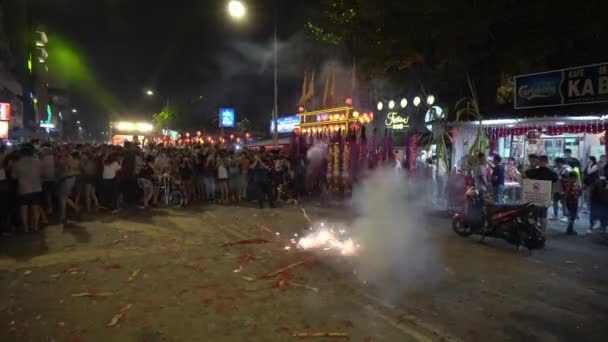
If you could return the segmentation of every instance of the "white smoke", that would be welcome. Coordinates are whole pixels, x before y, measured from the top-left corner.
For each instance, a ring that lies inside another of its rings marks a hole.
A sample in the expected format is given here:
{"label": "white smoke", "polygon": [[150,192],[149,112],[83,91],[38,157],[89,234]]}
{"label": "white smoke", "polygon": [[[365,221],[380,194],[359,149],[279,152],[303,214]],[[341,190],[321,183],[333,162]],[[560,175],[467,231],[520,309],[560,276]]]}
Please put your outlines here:
{"label": "white smoke", "polygon": [[328,149],[328,145],[326,142],[320,141],[309,148],[307,152],[308,168],[307,166],[308,175],[314,174],[318,174],[319,169],[322,165],[322,161],[326,158]]}
{"label": "white smoke", "polygon": [[433,243],[427,231],[426,206],[424,194],[429,192],[430,187],[421,182],[408,181],[403,173],[397,173],[392,169],[380,169],[373,172],[353,192],[353,205],[356,215],[351,228],[353,238],[361,244],[362,249],[355,259],[356,269],[360,277],[382,289],[385,294],[392,295],[402,294],[404,290],[420,288],[438,279],[443,269],[438,247]]}

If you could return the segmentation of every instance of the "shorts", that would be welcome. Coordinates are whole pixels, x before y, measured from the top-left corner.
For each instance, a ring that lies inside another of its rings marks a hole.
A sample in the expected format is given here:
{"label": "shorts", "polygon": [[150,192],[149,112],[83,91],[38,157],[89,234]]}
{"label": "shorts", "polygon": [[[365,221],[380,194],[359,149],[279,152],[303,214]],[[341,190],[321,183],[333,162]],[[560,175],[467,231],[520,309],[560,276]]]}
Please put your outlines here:
{"label": "shorts", "polygon": [[76,177],[72,176],[59,181],[58,186],[57,188],[59,197],[62,198],[68,197],[72,192],[76,183]]}
{"label": "shorts", "polygon": [[84,175],[86,176],[82,176],[82,182],[86,185],[91,185],[95,186],[96,185],[98,180],[96,176],[88,175]]}
{"label": "shorts", "polygon": [[152,181],[148,180],[150,179],[142,178],[138,178],[137,181],[138,187],[141,189],[143,189],[147,187],[152,187],[153,185]]}
{"label": "shorts", "polygon": [[542,219],[547,217],[548,208],[543,206],[535,206],[534,209],[535,216]]}
{"label": "shorts", "polygon": [[42,201],[42,192],[34,192],[36,193],[23,194],[17,195],[17,201],[19,205],[24,206],[40,205]]}
{"label": "shorts", "polygon": [[54,181],[43,181],[42,185],[43,193],[50,193],[54,192],[56,186],[56,182]]}

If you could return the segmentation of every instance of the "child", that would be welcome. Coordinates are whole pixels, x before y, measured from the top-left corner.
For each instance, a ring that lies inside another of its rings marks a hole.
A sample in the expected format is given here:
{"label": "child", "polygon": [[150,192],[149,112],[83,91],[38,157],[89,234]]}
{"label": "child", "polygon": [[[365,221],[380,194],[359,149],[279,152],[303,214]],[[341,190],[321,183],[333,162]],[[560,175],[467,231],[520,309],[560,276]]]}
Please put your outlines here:
{"label": "child", "polygon": [[580,194],[580,187],[577,181],[578,176],[576,172],[571,172],[562,178],[562,188],[564,196],[564,202],[567,208],[568,218],[568,225],[566,234],[571,235],[577,235],[577,234],[573,227],[575,221],[577,217],[578,209],[578,201]]}

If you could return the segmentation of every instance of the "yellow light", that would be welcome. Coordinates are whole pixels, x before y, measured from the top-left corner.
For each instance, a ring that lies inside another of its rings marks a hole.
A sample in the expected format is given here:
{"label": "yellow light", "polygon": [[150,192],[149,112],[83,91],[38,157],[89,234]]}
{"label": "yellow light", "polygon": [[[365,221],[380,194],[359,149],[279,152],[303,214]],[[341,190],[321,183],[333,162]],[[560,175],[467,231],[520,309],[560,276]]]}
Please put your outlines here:
{"label": "yellow light", "polygon": [[134,124],[131,122],[118,122],[116,125],[117,129],[123,131],[132,131],[134,128]]}
{"label": "yellow light", "polygon": [[136,124],[137,128],[138,131],[143,132],[148,132],[152,131],[154,127],[153,126],[152,124],[146,123],[141,122]]}
{"label": "yellow light", "polygon": [[138,123],[130,122],[119,122],[117,123],[116,124],[116,128],[120,131],[135,131],[144,133],[153,131],[154,127],[152,124],[144,122],[136,122]]}
{"label": "yellow light", "polygon": [[244,4],[240,1],[233,0],[228,3],[228,11],[230,16],[236,19],[240,19],[244,17],[246,13],[246,10]]}
{"label": "yellow light", "polygon": [[354,111],[353,113],[353,117],[355,118],[359,117],[359,112],[358,111]]}

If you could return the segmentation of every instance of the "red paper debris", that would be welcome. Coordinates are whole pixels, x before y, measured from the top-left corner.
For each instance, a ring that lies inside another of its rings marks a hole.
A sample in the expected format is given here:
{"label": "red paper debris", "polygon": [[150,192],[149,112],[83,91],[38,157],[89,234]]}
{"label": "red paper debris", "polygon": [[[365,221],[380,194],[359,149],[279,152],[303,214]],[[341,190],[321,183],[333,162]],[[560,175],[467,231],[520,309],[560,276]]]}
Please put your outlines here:
{"label": "red paper debris", "polygon": [[223,247],[239,245],[258,244],[262,244],[269,243],[269,241],[265,239],[248,239],[246,240],[242,240],[230,242],[226,242],[219,247]]}
{"label": "red paper debris", "polygon": [[289,265],[269,273],[264,273],[258,277],[262,279],[267,278],[271,278],[290,269],[301,265],[308,264],[313,264],[318,262],[319,261],[316,257],[312,257]]}
{"label": "red paper debris", "polygon": [[107,264],[109,265],[105,265],[104,268],[105,270],[120,269],[122,268],[122,265],[118,264]]}
{"label": "red paper debris", "polygon": [[213,300],[212,298],[208,297],[203,297],[201,301],[206,304],[208,304],[212,302]]}
{"label": "red paper debris", "polygon": [[352,328],[354,326],[352,321],[350,320],[345,320],[340,322],[341,324],[342,325],[347,328]]}

